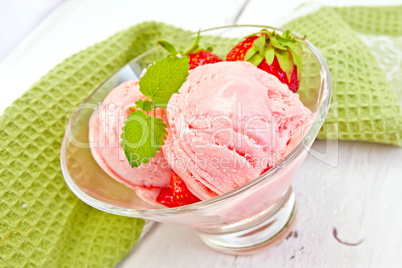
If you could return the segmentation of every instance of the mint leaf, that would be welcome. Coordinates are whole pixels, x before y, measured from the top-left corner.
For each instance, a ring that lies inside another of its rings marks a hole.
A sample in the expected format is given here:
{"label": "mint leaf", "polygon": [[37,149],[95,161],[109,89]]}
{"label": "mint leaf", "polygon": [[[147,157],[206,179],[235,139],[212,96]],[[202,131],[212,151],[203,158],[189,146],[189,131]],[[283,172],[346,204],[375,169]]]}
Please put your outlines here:
{"label": "mint leaf", "polygon": [[153,107],[153,103],[151,101],[145,100],[143,100],[141,99],[134,103],[138,106],[136,107],[138,107],[142,109],[143,111],[148,112],[153,111],[151,110],[155,107]]}
{"label": "mint leaf", "polygon": [[177,93],[179,89],[185,81],[188,75],[189,65],[189,58],[187,57],[180,58],[173,56],[168,56],[159,61],[157,61],[147,69],[145,76],[141,78],[139,84],[141,93],[148,97],[150,97],[155,105],[159,107],[166,107],[167,104],[172,94]]}
{"label": "mint leaf", "polygon": [[[145,75],[141,78],[139,84],[141,93],[147,97],[145,100],[139,100],[135,102],[135,108],[143,109],[131,113],[126,119],[121,137],[122,139],[121,145],[129,162],[131,167],[139,167],[141,164],[146,163],[160,150],[166,137],[166,126],[161,118],[151,116],[147,116],[145,112],[149,112],[157,106],[162,107],[166,106],[172,94],[178,92],[179,89],[186,80],[189,68],[189,57],[180,58],[173,56],[169,56],[156,62],[149,67]],[[163,44],[169,46],[168,42]],[[148,100],[150,97],[152,101]]]}
{"label": "mint leaf", "polygon": [[152,116],[147,116],[143,111],[137,111],[131,113],[126,119],[121,137],[122,139],[121,145],[129,162],[131,167],[138,167],[143,163],[147,163],[149,159],[154,157],[164,143],[167,131],[162,119]]}

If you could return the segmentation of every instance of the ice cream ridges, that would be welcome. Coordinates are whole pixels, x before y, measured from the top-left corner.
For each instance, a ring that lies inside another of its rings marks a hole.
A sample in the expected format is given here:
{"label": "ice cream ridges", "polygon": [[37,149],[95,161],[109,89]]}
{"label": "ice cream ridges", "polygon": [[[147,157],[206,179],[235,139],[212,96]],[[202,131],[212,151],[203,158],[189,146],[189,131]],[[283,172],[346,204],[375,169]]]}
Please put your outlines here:
{"label": "ice cream ridges", "polygon": [[[158,195],[161,188],[169,186],[171,176],[173,172],[164,156],[162,151],[158,152],[148,163],[137,168],[131,168],[128,162],[121,146],[121,137],[122,127],[126,118],[131,113],[130,108],[134,105],[135,101],[145,98],[139,90],[138,81],[128,81],[123,83],[111,91],[105,99],[102,104],[93,114],[90,121],[89,134],[89,138],[92,155],[96,161],[108,175],[130,187],[135,189],[138,194],[146,200],[152,202]],[[155,109],[154,114],[161,118],[165,117],[164,109]]]}
{"label": "ice cream ridges", "polygon": [[[127,81],[111,91],[97,111],[93,115],[90,121],[89,139],[91,143],[91,151],[98,165],[113,178],[136,190],[137,194],[147,202],[171,207],[188,204],[223,194],[249,182],[274,166],[288,154],[292,148],[288,145],[296,143],[291,139],[299,139],[298,133],[304,121],[311,112],[302,104],[297,93],[292,92],[286,83],[282,83],[277,77],[257,67],[262,62],[228,61],[199,66],[188,71],[188,77],[177,92],[170,97],[166,108],[157,108],[147,113],[162,119],[166,125],[167,135],[161,150],[148,162],[132,168],[126,158],[121,143],[122,128],[128,115],[136,109],[134,104],[139,100],[149,99],[140,92],[138,81]],[[267,65],[271,59],[264,59]]]}
{"label": "ice cream ridges", "polygon": [[196,196],[203,200],[228,192],[250,181],[280,161],[288,151],[287,145],[292,137],[293,132],[299,127],[310,112],[300,101],[297,94],[293,93],[275,77],[257,68],[249,62],[225,62],[201,66],[192,71],[178,93],[173,95],[170,100],[167,108],[168,138],[163,150],[172,168],[182,179]]}

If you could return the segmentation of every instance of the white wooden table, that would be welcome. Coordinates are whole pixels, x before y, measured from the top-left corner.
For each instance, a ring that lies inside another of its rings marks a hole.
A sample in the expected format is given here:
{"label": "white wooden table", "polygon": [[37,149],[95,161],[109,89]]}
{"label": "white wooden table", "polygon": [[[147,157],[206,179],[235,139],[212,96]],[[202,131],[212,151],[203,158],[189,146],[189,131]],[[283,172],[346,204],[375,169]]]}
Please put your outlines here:
{"label": "white wooden table", "polygon": [[[295,228],[291,236],[277,247],[255,255],[247,256],[230,256],[215,252],[203,245],[191,228],[168,224],[158,224],[136,247],[118,267],[306,267],[402,267],[402,190],[402,148],[383,145],[355,142],[318,141],[314,144],[315,156],[310,154],[296,177],[294,184],[299,209]],[[55,65],[70,55],[127,27],[146,20],[162,21],[193,30],[232,23],[239,14],[237,23],[280,25],[289,18],[291,10],[301,4],[305,0],[276,1],[250,0],[244,8],[245,0],[229,0],[221,1],[205,0],[193,10],[188,11],[186,7],[193,6],[184,0],[173,1],[87,0],[64,0],[10,52],[0,62],[0,113],[37,80]],[[402,0],[377,1],[373,0],[327,1],[338,6],[350,3],[354,5],[375,4],[402,4]]]}

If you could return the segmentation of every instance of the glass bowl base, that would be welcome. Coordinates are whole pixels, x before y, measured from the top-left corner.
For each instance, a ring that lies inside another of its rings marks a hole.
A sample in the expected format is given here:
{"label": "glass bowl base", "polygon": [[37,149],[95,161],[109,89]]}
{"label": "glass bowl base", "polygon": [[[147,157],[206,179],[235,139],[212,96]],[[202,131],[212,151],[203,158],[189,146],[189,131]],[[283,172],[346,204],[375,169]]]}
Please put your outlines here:
{"label": "glass bowl base", "polygon": [[278,244],[288,236],[294,225],[296,212],[296,208],[295,195],[291,186],[284,197],[273,207],[264,212],[261,216],[256,219],[239,225],[233,228],[225,228],[225,226],[219,229],[210,230],[206,229],[197,229],[197,233],[204,243],[213,249],[227,254],[240,255],[244,255],[253,254]]}

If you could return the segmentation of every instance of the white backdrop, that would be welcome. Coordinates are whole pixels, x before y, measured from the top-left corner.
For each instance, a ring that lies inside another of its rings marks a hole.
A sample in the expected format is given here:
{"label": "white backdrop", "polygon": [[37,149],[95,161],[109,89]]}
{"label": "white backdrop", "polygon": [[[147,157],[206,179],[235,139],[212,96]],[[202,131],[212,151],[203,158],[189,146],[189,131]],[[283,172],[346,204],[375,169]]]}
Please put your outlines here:
{"label": "white backdrop", "polygon": [[[402,236],[401,191],[402,187],[401,172],[402,148],[383,145],[354,142],[340,142],[336,152],[327,152],[339,158],[336,168],[326,165],[310,155],[298,173],[293,187],[298,194],[299,216],[295,227],[298,232],[298,238],[290,238],[278,247],[252,256],[228,256],[214,252],[202,244],[191,229],[176,225],[162,224],[148,234],[128,258],[122,263],[121,267],[307,267],[402,267],[402,248],[399,243]],[[0,47],[8,53],[0,60],[0,112],[50,69],[65,58],[86,47],[104,39],[120,30],[145,20],[158,20],[193,30],[232,23],[246,0],[208,0],[191,2],[186,0],[167,1],[159,0],[148,1],[144,0],[36,0],[26,10],[19,5],[29,1],[17,0],[12,3],[14,13],[17,9],[19,21],[11,15],[12,9],[5,9],[5,0],[0,0]],[[258,24],[279,25],[292,18],[292,9],[309,0],[250,0],[239,19],[239,24]],[[402,4],[402,0],[322,0],[323,3],[334,5],[367,5]],[[364,238],[364,243],[357,247],[350,247],[337,243],[332,236],[332,226],[338,226],[339,236],[353,240]],[[315,148],[326,145],[326,141],[316,141]],[[7,44],[1,44],[8,38]],[[5,39],[5,32],[10,36]]]}
{"label": "white backdrop", "polygon": [[62,0],[34,0],[36,1],[28,0],[0,0],[0,61],[9,52],[27,35],[57,7]]}

